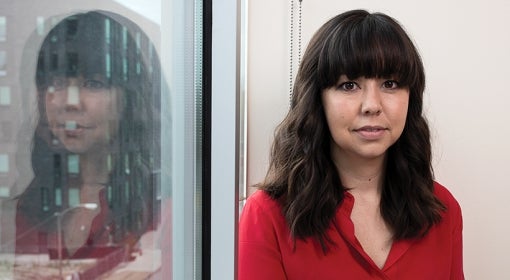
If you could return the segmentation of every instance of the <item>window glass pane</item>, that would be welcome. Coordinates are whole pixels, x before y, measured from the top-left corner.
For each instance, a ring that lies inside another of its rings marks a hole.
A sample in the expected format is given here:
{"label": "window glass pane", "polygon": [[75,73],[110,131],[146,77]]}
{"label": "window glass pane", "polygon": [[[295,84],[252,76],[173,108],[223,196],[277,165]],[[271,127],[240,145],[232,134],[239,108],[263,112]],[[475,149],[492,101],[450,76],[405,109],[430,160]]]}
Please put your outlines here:
{"label": "window glass pane", "polygon": [[5,106],[10,105],[11,102],[10,87],[4,86],[0,86],[0,105],[1,105]]}
{"label": "window glass pane", "polygon": [[7,26],[6,17],[4,16],[0,16],[0,41],[6,41],[7,30]]}
{"label": "window glass pane", "polygon": [[[79,165],[80,163],[79,156],[75,154],[70,154],[72,155],[68,155],[67,168],[67,170],[68,174],[72,175],[73,174],[77,174],[81,171],[79,171],[80,167]],[[70,126],[66,124],[65,129],[70,131],[78,129],[76,127],[76,125]]]}
{"label": "window glass pane", "polygon": [[7,64],[7,52],[3,50],[0,50],[0,76],[5,76],[7,73],[7,68],[6,70]]}
{"label": "window glass pane", "polygon": [[[162,237],[162,242],[171,255],[164,254],[162,258],[163,263],[172,263],[173,268],[163,266],[163,275],[172,275],[172,279],[202,279],[201,269],[202,265],[201,218],[202,206],[202,139],[201,128],[203,124],[201,115],[202,99],[202,82],[200,76],[202,72],[198,65],[202,59],[202,29],[202,1],[174,0],[161,2],[172,10],[171,17],[162,17],[162,28],[168,31],[162,38],[162,49],[172,49],[166,58],[172,63],[168,66],[172,75],[168,78],[172,91],[171,100],[162,100],[163,104],[171,103],[172,119],[171,125],[162,125],[162,135],[172,135],[172,149],[166,149],[162,145],[162,170],[172,170],[171,175],[165,172],[162,177],[162,186],[172,184],[171,190],[162,189],[162,197],[170,197],[162,206],[162,213],[166,213],[170,208],[173,213],[171,227],[167,228],[170,234]],[[167,240],[171,236],[173,241],[170,247]],[[165,123],[170,120],[162,119]]]}
{"label": "window glass pane", "polygon": [[[55,198],[54,202],[56,206],[62,206],[62,193],[61,188],[54,188]],[[48,199],[48,192],[47,188],[45,188],[41,191],[43,191],[43,209],[44,211],[48,211],[49,209],[49,203],[50,203]]]}
{"label": "window glass pane", "polygon": [[3,198],[8,198],[10,194],[9,188],[4,186],[0,186],[0,197]]}
{"label": "window glass pane", "polygon": [[68,199],[69,207],[75,207],[81,203],[80,198],[80,190],[76,188],[69,188],[68,191]]}
{"label": "window glass pane", "polygon": [[40,16],[37,16],[36,19],[36,28],[37,34],[42,36],[44,35],[45,27],[45,21],[44,17]]}
{"label": "window glass pane", "polygon": [[[15,261],[28,255],[47,256],[47,264],[35,273],[42,276],[46,273],[65,276],[75,273],[86,279],[92,279],[114,269],[122,262],[128,263],[145,261],[152,264],[157,262],[153,254],[139,254],[143,250],[156,250],[151,239],[160,226],[152,221],[159,213],[154,212],[154,206],[161,202],[154,195],[156,186],[151,178],[159,175],[160,133],[160,101],[162,80],[158,56],[148,56],[149,50],[156,48],[153,41],[139,25],[126,17],[113,12],[87,11],[64,16],[44,15],[51,23],[39,22],[27,39],[39,42],[26,47],[21,54],[26,64],[20,65],[21,75],[26,75],[27,83],[35,80],[35,84],[28,86],[23,102],[35,101],[37,105],[34,115],[30,167],[33,172],[33,178],[17,198],[14,220],[15,224]],[[14,274],[22,278],[30,273],[25,266],[15,266]],[[143,191],[137,193],[134,182],[138,180],[144,181]],[[140,45],[135,44],[134,35],[143,34]],[[143,273],[147,275],[157,272],[148,265]],[[140,72],[135,69],[136,62],[143,64]],[[41,35],[41,25],[49,28]],[[149,65],[159,70],[149,73]],[[138,162],[131,161],[132,156],[140,158]],[[91,269],[90,261],[95,262]]]}
{"label": "window glass pane", "polygon": [[0,260],[0,279],[70,279],[75,276],[85,279],[201,279],[200,185],[201,151],[200,109],[202,76],[196,74],[201,68],[201,5],[186,0],[110,1],[59,1],[54,6],[47,3],[0,0],[5,16],[0,16],[0,41],[6,38],[9,23],[9,38],[0,48],[0,76],[4,76],[0,88],[0,198],[0,213]]}

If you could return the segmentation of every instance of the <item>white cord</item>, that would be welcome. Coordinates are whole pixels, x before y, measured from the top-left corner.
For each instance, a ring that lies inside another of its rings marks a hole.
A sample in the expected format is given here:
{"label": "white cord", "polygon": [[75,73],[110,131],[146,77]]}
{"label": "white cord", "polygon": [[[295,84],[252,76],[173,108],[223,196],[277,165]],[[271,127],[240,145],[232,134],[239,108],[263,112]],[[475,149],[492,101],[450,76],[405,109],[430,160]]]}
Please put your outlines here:
{"label": "white cord", "polygon": [[298,26],[298,66],[301,61],[301,57],[302,41],[302,0],[299,0],[299,7]]}
{"label": "white cord", "polygon": [[[294,55],[294,29],[295,21],[294,14],[295,6],[294,4],[295,0],[290,0],[290,36],[289,47],[290,47],[289,54],[289,106],[291,103],[293,93],[294,73],[294,62],[295,64]],[[302,0],[298,0],[298,9],[297,30],[298,34],[297,35],[298,39],[297,46],[298,50],[297,57],[297,67],[298,69],[301,60],[302,50]]]}
{"label": "white cord", "polygon": [[289,106],[291,103],[292,96],[293,90],[293,51],[294,47],[293,43],[294,39],[294,0],[290,0],[290,37],[289,48],[290,46],[289,53]]}

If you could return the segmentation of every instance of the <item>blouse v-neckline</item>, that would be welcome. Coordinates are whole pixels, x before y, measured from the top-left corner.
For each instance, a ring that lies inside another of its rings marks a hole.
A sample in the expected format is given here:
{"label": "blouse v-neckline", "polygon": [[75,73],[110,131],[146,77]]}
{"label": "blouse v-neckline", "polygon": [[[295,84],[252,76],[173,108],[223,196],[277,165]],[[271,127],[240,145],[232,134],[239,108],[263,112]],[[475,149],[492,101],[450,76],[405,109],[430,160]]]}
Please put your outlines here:
{"label": "blouse v-neckline", "polygon": [[380,272],[382,277],[386,278],[383,272],[387,270],[400,259],[411,246],[413,242],[412,240],[394,240],[392,244],[384,265],[382,268],[379,268],[368,254],[366,253],[358,239],[356,238],[354,224],[351,219],[351,215],[354,205],[354,196],[346,191],[344,194],[344,199],[337,213],[335,222],[334,222],[336,230],[341,236],[342,238],[346,240],[349,245],[353,249],[376,271]]}

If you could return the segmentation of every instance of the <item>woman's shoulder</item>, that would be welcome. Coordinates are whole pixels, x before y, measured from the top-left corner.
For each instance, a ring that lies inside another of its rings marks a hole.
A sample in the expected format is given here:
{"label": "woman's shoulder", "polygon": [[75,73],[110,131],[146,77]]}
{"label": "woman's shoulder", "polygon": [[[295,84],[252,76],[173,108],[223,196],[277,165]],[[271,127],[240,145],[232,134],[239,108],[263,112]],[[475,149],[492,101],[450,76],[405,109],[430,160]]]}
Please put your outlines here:
{"label": "woman's shoulder", "polygon": [[435,181],[434,182],[434,195],[444,203],[447,204],[455,203],[457,202],[456,198],[453,195],[446,187],[439,183]]}
{"label": "woman's shoulder", "polygon": [[446,187],[441,184],[437,182],[434,182],[434,194],[445,206],[450,213],[455,213],[456,215],[460,215],[461,210],[460,205],[457,200],[454,196]]}
{"label": "woman's shoulder", "polygon": [[244,243],[273,244],[277,242],[275,238],[280,235],[288,235],[288,231],[282,211],[278,201],[273,199],[269,194],[262,190],[258,190],[249,196],[241,212],[239,224],[239,240]]}
{"label": "woman's shoulder", "polygon": [[257,209],[266,212],[272,212],[276,211],[280,212],[281,208],[277,200],[273,199],[268,193],[262,190],[257,190],[249,196],[246,201],[244,208],[254,208],[251,210],[255,210]]}

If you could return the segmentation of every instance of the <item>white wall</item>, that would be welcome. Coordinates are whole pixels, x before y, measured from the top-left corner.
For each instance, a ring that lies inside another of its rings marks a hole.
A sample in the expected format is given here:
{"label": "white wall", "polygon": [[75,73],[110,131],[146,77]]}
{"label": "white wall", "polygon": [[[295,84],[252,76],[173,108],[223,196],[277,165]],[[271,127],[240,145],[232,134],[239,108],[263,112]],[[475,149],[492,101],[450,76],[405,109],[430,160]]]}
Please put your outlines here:
{"label": "white wall", "polygon": [[[469,1],[454,0],[446,1],[439,0],[419,1],[391,0],[380,1],[374,0],[303,0],[303,49],[314,31],[330,17],[349,9],[360,8],[388,13],[402,23],[416,43],[424,61],[427,77],[426,110],[433,133],[434,155],[434,166],[437,180],[447,186],[460,202],[464,217],[464,248],[465,274],[467,279],[510,279],[508,263],[510,248],[510,172],[510,117],[507,113],[510,108],[510,90],[506,82],[510,80],[510,3],[503,0]],[[247,184],[252,185],[262,180],[267,169],[269,148],[275,127],[283,117],[288,107],[289,85],[289,15],[290,1],[258,0],[248,2],[248,163]]]}

